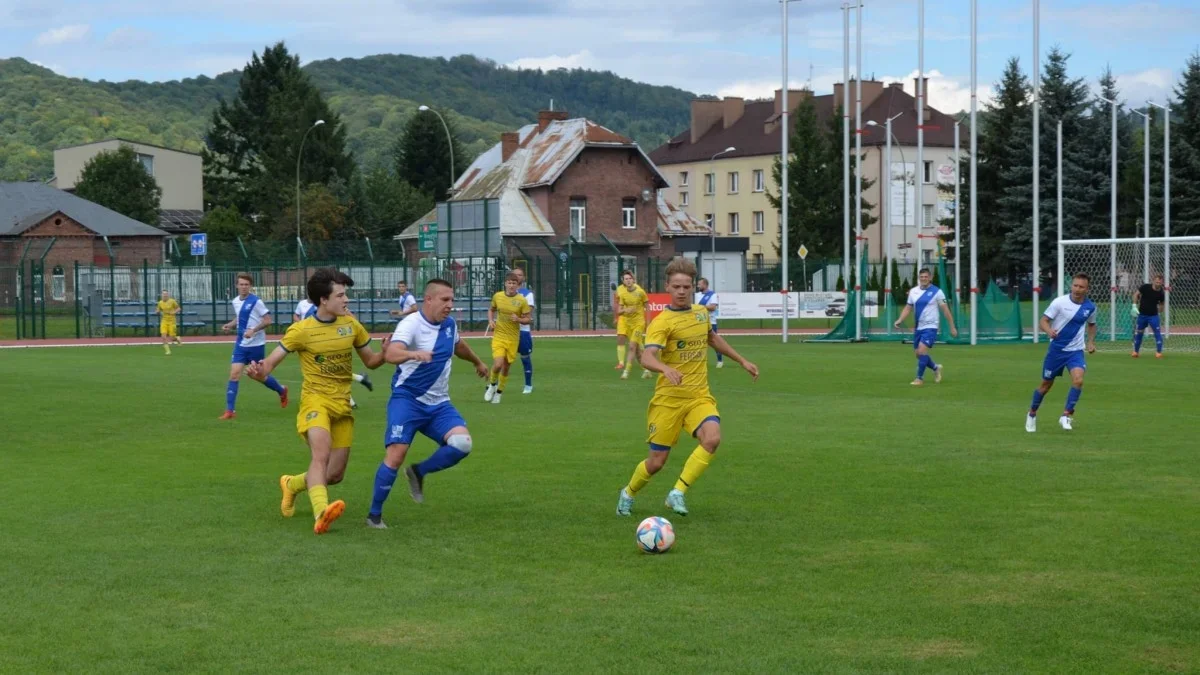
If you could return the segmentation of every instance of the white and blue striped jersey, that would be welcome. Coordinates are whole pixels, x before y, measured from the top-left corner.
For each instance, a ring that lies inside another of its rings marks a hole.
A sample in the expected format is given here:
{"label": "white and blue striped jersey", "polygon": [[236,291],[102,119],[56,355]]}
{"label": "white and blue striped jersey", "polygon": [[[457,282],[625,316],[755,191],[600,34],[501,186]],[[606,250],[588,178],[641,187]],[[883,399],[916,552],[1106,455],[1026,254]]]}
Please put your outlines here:
{"label": "white and blue striped jersey", "polygon": [[268,308],[253,292],[244,299],[236,295],[231,302],[234,314],[237,318],[237,330],[239,337],[237,345],[243,347],[249,347],[264,346],[266,342],[266,331],[260,331],[248,340],[242,337],[247,330],[258,326],[266,316],[270,313]]}
{"label": "white and blue striped jersey", "polygon": [[[536,306],[534,293],[529,289],[525,287],[520,287],[517,292],[525,298],[531,308],[535,308]],[[520,332],[531,332],[532,328],[532,322],[528,324],[522,324],[520,327]]]}
{"label": "white and blue striped jersey", "polygon": [[1043,313],[1050,320],[1051,328],[1059,334],[1051,340],[1049,350],[1065,352],[1081,351],[1085,348],[1086,324],[1096,324],[1096,305],[1089,299],[1085,298],[1082,304],[1075,303],[1069,294],[1054,299]]}
{"label": "white and blue striped jersey", "polygon": [[302,298],[297,304],[294,310],[294,315],[299,316],[302,320],[308,316],[310,311],[314,309],[314,305],[306,298]]}
{"label": "white and blue striped jersey", "polygon": [[409,361],[397,366],[392,382],[393,395],[411,399],[426,405],[435,405],[449,400],[448,384],[451,371],[451,361],[455,347],[460,338],[454,318],[449,317],[439,324],[430,323],[420,311],[406,317],[399,322],[392,336],[392,341],[403,343],[408,351],[431,351],[433,356],[430,362]]}
{"label": "white and blue striped jersey", "polygon": [[907,304],[913,307],[916,330],[939,329],[940,325],[940,305],[946,302],[945,294],[937,287],[932,284],[923,290],[918,286],[910,289],[907,300]]}
{"label": "white and blue striped jersey", "polygon": [[697,291],[694,295],[694,304],[704,305],[717,304],[717,309],[709,311],[710,320],[713,325],[717,324],[720,310],[719,303],[719,297],[715,291],[711,289],[703,292]]}
{"label": "white and blue striped jersey", "polygon": [[417,305],[417,302],[411,292],[406,292],[398,298],[398,304],[401,312],[407,311],[408,309]]}

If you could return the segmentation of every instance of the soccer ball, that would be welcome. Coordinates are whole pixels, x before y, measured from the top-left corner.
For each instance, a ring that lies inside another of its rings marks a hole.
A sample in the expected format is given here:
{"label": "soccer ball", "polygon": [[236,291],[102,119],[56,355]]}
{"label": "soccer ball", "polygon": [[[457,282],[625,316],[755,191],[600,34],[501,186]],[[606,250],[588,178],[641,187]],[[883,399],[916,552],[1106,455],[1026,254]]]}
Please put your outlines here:
{"label": "soccer ball", "polygon": [[665,553],[671,549],[675,540],[675,534],[672,524],[664,518],[655,516],[647,518],[640,523],[636,532],[636,542],[641,551],[652,554]]}

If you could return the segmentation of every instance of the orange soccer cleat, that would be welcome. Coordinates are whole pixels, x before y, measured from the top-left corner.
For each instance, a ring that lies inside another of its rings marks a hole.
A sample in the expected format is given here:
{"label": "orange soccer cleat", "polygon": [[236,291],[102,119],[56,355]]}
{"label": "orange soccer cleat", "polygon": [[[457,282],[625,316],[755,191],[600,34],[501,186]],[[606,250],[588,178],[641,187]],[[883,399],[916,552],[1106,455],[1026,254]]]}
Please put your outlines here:
{"label": "orange soccer cleat", "polygon": [[280,402],[281,408],[286,408],[288,404],[288,388],[285,386],[283,386],[283,391],[280,395]]}
{"label": "orange soccer cleat", "polygon": [[345,503],[341,500],[336,500],[328,505],[317,520],[314,526],[314,533],[319,535],[327,532],[332,523],[338,519],[343,513],[345,509]]}
{"label": "orange soccer cleat", "polygon": [[227,410],[217,419],[222,420],[233,420],[236,416],[236,412],[229,410]]}

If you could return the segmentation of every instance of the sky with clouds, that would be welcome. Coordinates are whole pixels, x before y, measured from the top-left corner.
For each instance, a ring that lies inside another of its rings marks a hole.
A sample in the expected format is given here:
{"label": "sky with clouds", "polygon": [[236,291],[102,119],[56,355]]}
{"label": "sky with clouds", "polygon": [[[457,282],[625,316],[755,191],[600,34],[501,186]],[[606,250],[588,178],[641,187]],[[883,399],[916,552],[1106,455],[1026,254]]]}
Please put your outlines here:
{"label": "sky with clouds", "polygon": [[[212,76],[244,65],[252,51],[282,39],[306,61],[386,53],[443,56],[469,53],[519,67],[578,67],[606,70],[643,82],[676,86],[698,93],[765,97],[781,85],[781,17],[779,0],[687,0],[673,4],[641,0],[227,0],[0,0],[0,57],[20,56],[75,78],[169,80],[204,74]],[[1055,44],[1071,54],[1070,73],[1093,82],[1107,64],[1116,72],[1125,100],[1165,99],[1189,55],[1200,49],[1200,3],[1193,0],[1042,0],[1040,36],[1043,52]],[[930,104],[951,113],[969,106],[969,3],[965,0],[925,0],[925,70],[931,75]],[[803,0],[790,4],[790,80],[795,87],[809,82],[820,94],[842,78],[842,4],[840,0]],[[865,0],[863,12],[863,74],[885,80],[903,79],[910,90],[918,65],[917,0]],[[986,98],[1009,56],[1019,56],[1026,71],[1032,61],[1032,1],[982,0],[979,4],[979,96]]]}

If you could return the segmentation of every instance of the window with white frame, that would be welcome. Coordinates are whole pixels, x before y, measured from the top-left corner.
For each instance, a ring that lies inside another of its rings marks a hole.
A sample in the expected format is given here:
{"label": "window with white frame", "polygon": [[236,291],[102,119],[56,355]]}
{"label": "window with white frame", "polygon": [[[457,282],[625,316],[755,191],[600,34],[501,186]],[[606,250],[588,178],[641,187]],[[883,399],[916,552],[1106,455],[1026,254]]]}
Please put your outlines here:
{"label": "window with white frame", "polygon": [[933,182],[933,161],[924,161],[923,166],[923,181],[925,184],[929,184]]}
{"label": "window with white frame", "polygon": [[689,195],[688,191],[680,191],[679,196],[680,194],[680,205],[685,207],[689,205]]}
{"label": "window with white frame", "polygon": [[141,164],[147,173],[152,176],[154,175],[154,157],[151,155],[137,153],[137,159]]}
{"label": "window with white frame", "polygon": [[715,193],[715,173],[705,173],[705,194],[710,195]]}
{"label": "window with white frame", "polygon": [[576,240],[581,242],[585,241],[586,229],[586,199],[580,198],[574,198],[570,200],[569,209],[570,233]]}
{"label": "window with white frame", "polygon": [[636,199],[632,198],[623,199],[622,210],[622,229],[636,229]]}
{"label": "window with white frame", "polygon": [[728,213],[729,229],[729,233],[732,235],[736,235],[740,234],[740,213]]}
{"label": "window with white frame", "polygon": [[689,171],[680,171],[679,174],[679,187],[688,187],[689,183]]}
{"label": "window with white frame", "polygon": [[753,230],[755,234],[763,234],[765,231],[765,223],[764,212],[760,211],[755,211],[753,214]]}
{"label": "window with white frame", "polygon": [[65,280],[65,275],[64,268],[60,266],[55,266],[52,271],[52,299],[56,301],[66,301]]}
{"label": "window with white frame", "polygon": [[739,192],[740,182],[740,172],[728,172],[729,192],[731,194],[736,194]]}
{"label": "window with white frame", "polygon": [[922,226],[927,229],[935,227],[934,216],[934,206],[929,204],[924,204],[922,210],[923,211],[922,218]]}
{"label": "window with white frame", "polygon": [[763,170],[759,169],[760,170],[754,170],[753,175],[753,191],[757,193],[765,191],[764,174]]}

